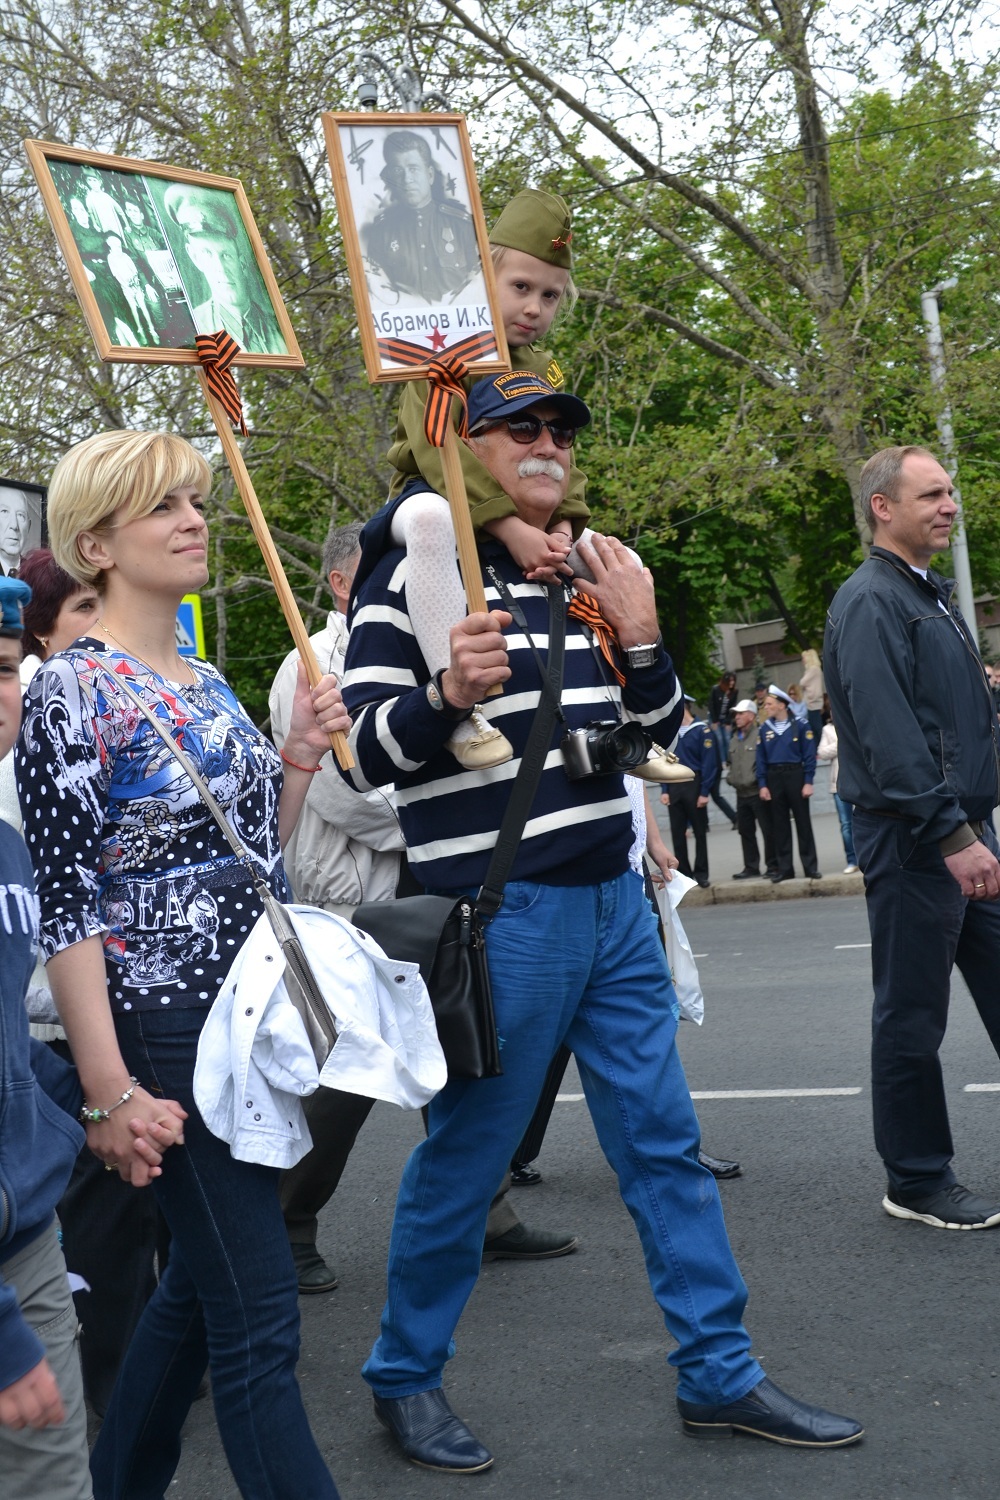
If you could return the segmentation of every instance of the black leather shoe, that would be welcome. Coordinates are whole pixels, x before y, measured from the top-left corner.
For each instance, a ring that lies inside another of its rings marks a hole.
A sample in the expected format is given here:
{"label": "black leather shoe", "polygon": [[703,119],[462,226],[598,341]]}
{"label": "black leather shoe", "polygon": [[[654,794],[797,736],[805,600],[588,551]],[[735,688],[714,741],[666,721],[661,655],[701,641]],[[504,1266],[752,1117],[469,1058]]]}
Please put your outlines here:
{"label": "black leather shoe", "polygon": [[769,876],[772,883],[780,883],[786,881],[795,879],[795,875],[791,873],[787,874],[775,873]]}
{"label": "black leather shoe", "polygon": [[703,889],[708,889],[712,882],[706,878],[697,878],[697,885]]}
{"label": "black leather shoe", "polygon": [[297,1243],[292,1242],[291,1248],[296,1271],[299,1294],[315,1294],[331,1292],[338,1286],[338,1279],[335,1273],[328,1265],[313,1244]]}
{"label": "black leather shoe", "polygon": [[761,878],[759,870],[755,871],[745,869],[732,875],[733,880],[740,880],[757,879]]}
{"label": "black leather shoe", "polygon": [[542,1174],[530,1164],[516,1161],[512,1161],[510,1168],[511,1186],[530,1186],[540,1184],[543,1180]]}
{"label": "black leather shoe", "polygon": [[717,1180],[725,1180],[734,1178],[741,1175],[742,1170],[740,1162],[717,1159],[700,1150],[699,1155],[699,1163],[705,1168],[710,1171]]}
{"label": "black leather shoe", "polygon": [[578,1237],[567,1233],[531,1229],[520,1223],[502,1235],[486,1239],[483,1248],[483,1260],[509,1259],[514,1260],[537,1260],[562,1256],[572,1253],[578,1247]]}
{"label": "black leather shoe", "polygon": [[492,1454],[479,1442],[464,1423],[453,1413],[441,1387],[403,1398],[386,1398],[374,1395],[375,1416],[389,1432],[406,1458],[421,1467],[454,1472],[476,1473],[488,1469],[494,1462]]}
{"label": "black leather shoe", "polygon": [[864,1428],[856,1422],[795,1399],[781,1390],[766,1377],[739,1401],[720,1406],[705,1405],[676,1399],[685,1433],[698,1437],[722,1437],[744,1432],[786,1445],[805,1447],[837,1447],[852,1444],[862,1437]]}
{"label": "black leather shoe", "polygon": [[891,1188],[883,1200],[883,1209],[894,1218],[913,1220],[939,1228],[957,1230],[984,1229],[996,1227],[1000,1222],[1000,1205],[975,1194],[956,1182],[929,1195],[905,1199]]}

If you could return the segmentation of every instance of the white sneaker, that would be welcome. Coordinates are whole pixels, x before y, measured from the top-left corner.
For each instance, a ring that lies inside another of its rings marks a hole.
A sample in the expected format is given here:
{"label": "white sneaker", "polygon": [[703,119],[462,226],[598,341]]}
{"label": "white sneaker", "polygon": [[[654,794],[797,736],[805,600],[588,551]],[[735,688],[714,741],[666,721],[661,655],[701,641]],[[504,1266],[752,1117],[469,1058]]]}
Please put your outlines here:
{"label": "white sneaker", "polygon": [[465,769],[486,769],[503,764],[513,758],[513,748],[505,736],[488,721],[477,706],[469,717],[457,725],[446,746]]}
{"label": "white sneaker", "polygon": [[859,873],[859,867],[855,864],[850,864],[842,871],[845,874]]}

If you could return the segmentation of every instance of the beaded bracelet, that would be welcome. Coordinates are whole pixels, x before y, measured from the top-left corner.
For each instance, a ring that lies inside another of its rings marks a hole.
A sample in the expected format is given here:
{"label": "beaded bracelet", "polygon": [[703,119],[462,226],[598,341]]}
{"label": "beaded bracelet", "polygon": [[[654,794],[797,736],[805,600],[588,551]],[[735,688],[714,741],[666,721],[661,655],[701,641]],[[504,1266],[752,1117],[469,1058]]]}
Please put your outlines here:
{"label": "beaded bracelet", "polygon": [[282,751],[280,751],[280,758],[287,764],[295,768],[310,774],[315,774],[321,770],[321,764],[314,767],[305,767],[292,760]]}
{"label": "beaded bracelet", "polygon": [[84,1125],[91,1123],[101,1123],[107,1120],[112,1112],[131,1099],[138,1084],[138,1080],[130,1075],[129,1081],[130,1085],[118,1100],[107,1109],[95,1108],[89,1108],[85,1102],[78,1115],[79,1122]]}

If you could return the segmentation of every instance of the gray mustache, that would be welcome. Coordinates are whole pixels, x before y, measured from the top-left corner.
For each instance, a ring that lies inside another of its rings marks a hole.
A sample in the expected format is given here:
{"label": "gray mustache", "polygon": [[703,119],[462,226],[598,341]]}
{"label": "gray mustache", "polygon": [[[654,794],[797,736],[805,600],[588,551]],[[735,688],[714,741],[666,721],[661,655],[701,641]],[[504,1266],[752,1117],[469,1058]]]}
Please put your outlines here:
{"label": "gray mustache", "polygon": [[527,457],[518,464],[517,472],[520,477],[525,478],[540,475],[544,475],[558,482],[563,480],[565,473],[563,466],[557,461],[553,459],[544,459],[536,457]]}

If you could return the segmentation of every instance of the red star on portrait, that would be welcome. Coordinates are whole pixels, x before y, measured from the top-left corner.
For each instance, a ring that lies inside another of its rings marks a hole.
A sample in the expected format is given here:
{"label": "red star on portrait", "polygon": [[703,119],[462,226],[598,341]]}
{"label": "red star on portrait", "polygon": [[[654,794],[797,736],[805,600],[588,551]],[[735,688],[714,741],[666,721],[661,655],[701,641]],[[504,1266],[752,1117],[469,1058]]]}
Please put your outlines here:
{"label": "red star on portrait", "polygon": [[432,334],[427,336],[431,344],[434,351],[438,352],[446,346],[446,340],[437,327],[435,327]]}

